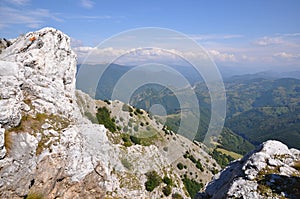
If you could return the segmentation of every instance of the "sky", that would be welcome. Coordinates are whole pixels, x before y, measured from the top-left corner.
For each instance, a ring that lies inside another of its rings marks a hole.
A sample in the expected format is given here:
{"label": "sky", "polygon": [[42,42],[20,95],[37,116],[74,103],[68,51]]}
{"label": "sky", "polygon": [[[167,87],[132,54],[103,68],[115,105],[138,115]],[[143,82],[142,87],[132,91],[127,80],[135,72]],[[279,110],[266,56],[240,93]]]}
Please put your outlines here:
{"label": "sky", "polygon": [[[48,26],[56,28],[70,36],[73,49],[78,54],[78,60],[82,61],[88,52],[95,50],[95,46],[107,39],[119,33],[133,29],[147,27],[156,27],[170,29],[182,33],[195,41],[205,49],[218,66],[238,69],[244,69],[250,71],[272,70],[287,71],[300,70],[300,0],[261,0],[241,1],[235,0],[219,1],[213,0],[209,1],[195,0],[186,1],[170,0],[153,0],[149,1],[143,0],[109,0],[105,1],[85,0],[0,0],[0,37],[9,38],[15,38],[22,34]],[[109,53],[122,55],[125,49],[120,49],[116,47],[99,50],[98,54]]]}

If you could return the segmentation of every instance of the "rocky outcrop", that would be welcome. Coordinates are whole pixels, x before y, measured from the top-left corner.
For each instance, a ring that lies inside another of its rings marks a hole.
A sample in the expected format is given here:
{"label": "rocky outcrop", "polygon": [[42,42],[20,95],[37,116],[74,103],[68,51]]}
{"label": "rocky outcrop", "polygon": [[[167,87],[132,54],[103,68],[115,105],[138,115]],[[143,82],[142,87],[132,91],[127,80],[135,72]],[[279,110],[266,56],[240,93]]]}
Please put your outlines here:
{"label": "rocky outcrop", "polygon": [[0,70],[0,174],[0,198],[22,198],[28,195],[39,195],[49,198],[54,198],[58,197],[67,198],[73,197],[78,198],[87,198],[93,193],[100,197],[104,195],[105,189],[100,183],[104,184],[108,170],[108,163],[110,159],[113,167],[113,155],[108,158],[105,154],[110,153],[114,148],[107,143],[106,130],[103,125],[92,125],[87,119],[83,118],[76,102],[75,91],[76,57],[70,46],[70,38],[58,30],[51,28],[45,28],[35,32],[31,32],[12,41],[1,39]]}
{"label": "rocky outcrop", "polygon": [[205,193],[199,193],[198,198],[278,198],[300,198],[300,189],[299,185],[300,181],[300,151],[295,149],[288,149],[288,147],[279,141],[267,141],[259,146],[256,150],[250,153],[240,160],[232,163],[209,183],[206,187]]}
{"label": "rocky outcrop", "polygon": [[4,49],[0,55],[0,75],[1,79],[0,84],[0,105],[1,109],[0,122],[3,126],[12,127],[20,123],[22,111],[35,111],[40,113],[59,114],[67,118],[72,119],[78,117],[75,103],[75,88],[76,58],[75,54],[70,47],[70,38],[59,31],[51,28],[45,28],[36,32],[31,32],[14,40],[11,44]]}

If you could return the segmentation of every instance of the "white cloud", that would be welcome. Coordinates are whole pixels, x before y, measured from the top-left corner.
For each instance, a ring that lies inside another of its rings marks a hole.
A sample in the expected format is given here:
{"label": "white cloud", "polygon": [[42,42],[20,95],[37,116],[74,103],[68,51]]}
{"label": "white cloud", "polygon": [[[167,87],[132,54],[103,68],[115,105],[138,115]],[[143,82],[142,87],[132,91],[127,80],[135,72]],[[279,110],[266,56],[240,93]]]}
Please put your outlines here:
{"label": "white cloud", "polygon": [[87,9],[93,8],[95,3],[93,1],[89,0],[81,0],[81,2],[80,0],[81,4],[84,8],[89,8]]}
{"label": "white cloud", "polygon": [[281,37],[269,37],[265,36],[265,37],[259,39],[255,41],[254,40],[254,44],[261,46],[266,46],[271,45],[282,44],[284,42]]}
{"label": "white cloud", "polygon": [[83,44],[82,40],[74,39],[76,38],[71,37],[71,47],[74,48],[83,46]]}
{"label": "white cloud", "polygon": [[81,20],[79,19],[86,20],[91,20],[106,19],[114,19],[125,18],[121,16],[117,16],[101,15],[73,15],[73,16],[71,15],[69,16],[64,16],[65,18],[70,19],[74,19],[79,20],[77,19]]}
{"label": "white cloud", "polygon": [[299,37],[300,35],[300,33],[286,33],[284,34],[276,34],[283,37]]}
{"label": "white cloud", "polygon": [[57,21],[63,21],[59,18],[57,18],[55,13],[51,13],[48,9],[44,9],[22,10],[23,11],[14,8],[6,7],[0,7],[0,18],[2,19],[6,19],[0,21],[0,29],[14,25],[22,24],[27,26],[28,27],[33,28],[37,28],[41,27],[45,22],[46,24],[46,20],[51,19]]}
{"label": "white cloud", "polygon": [[6,0],[6,1],[15,5],[25,5],[29,3],[31,1],[29,0]]}
{"label": "white cloud", "polygon": [[[76,53],[78,57],[79,62],[85,61],[85,63],[93,63],[91,64],[100,63],[105,63],[113,61],[113,60],[120,64],[139,64],[145,62],[154,62],[174,64],[181,65],[179,64],[187,63],[184,59],[202,59],[200,58],[208,59],[208,55],[203,52],[196,52],[190,51],[180,52],[174,49],[169,49],[167,50],[158,48],[144,49],[133,48],[131,49],[104,48],[100,49],[93,47],[83,46],[72,48]],[[208,52],[215,61],[220,62],[237,62],[237,59],[234,54],[230,53],[222,52],[215,50],[209,50]],[[86,55],[90,56],[86,59],[84,59],[88,56]],[[117,58],[117,60],[113,59]]]}
{"label": "white cloud", "polygon": [[300,54],[295,54],[284,52],[278,52],[280,53],[276,53],[275,52],[274,57],[284,58],[282,59],[288,59],[299,58],[300,56]]}
{"label": "white cloud", "polygon": [[[188,38],[198,41],[205,41],[220,40],[235,39],[239,38],[243,38],[244,36],[240,34],[191,34],[186,36],[190,37]],[[181,36],[179,37],[174,37],[170,39],[179,40],[186,39],[186,38]]]}
{"label": "white cloud", "polygon": [[242,38],[243,36],[244,35],[236,34],[218,34],[220,35],[216,34],[206,34],[202,35],[189,35],[190,38],[198,41],[211,40],[218,40],[231,39]]}
{"label": "white cloud", "polygon": [[217,50],[209,50],[208,52],[212,57],[214,59],[217,61],[224,62],[237,62],[237,60],[234,54],[231,53],[221,52]]}

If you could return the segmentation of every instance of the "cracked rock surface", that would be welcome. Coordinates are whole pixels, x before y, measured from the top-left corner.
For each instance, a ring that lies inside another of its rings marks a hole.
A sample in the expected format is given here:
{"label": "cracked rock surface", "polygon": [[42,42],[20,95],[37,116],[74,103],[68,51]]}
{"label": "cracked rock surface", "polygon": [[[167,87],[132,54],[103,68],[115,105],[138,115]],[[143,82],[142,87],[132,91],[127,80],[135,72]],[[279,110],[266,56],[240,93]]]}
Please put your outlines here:
{"label": "cracked rock surface", "polygon": [[300,162],[300,151],[295,149],[290,149],[285,145],[278,141],[271,140],[263,143],[257,149],[250,153],[240,160],[233,162],[227,167],[211,182],[207,185],[204,193],[199,193],[197,198],[286,198],[300,198],[300,170],[299,166]]}

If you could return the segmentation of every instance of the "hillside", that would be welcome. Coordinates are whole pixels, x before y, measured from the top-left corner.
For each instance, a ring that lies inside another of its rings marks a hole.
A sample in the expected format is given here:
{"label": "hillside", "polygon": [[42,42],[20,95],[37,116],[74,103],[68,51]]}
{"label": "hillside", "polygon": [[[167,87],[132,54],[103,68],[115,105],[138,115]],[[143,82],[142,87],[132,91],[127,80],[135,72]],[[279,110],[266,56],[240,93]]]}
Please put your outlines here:
{"label": "hillside", "polygon": [[235,81],[227,84],[228,108],[226,124],[225,125],[236,133],[241,135],[254,144],[258,144],[269,139],[276,139],[281,141],[292,147],[300,148],[300,130],[299,132],[300,122],[299,118],[300,110],[300,80],[288,78],[283,79],[269,80],[264,79],[244,80]]}
{"label": "hillside", "polygon": [[70,38],[63,33],[53,28],[45,28],[38,31],[28,33],[14,40],[3,44],[0,56],[0,112],[0,173],[1,179],[0,198],[162,198],[187,198],[196,195],[220,168],[213,158],[207,153],[203,144],[191,141],[167,129],[144,110],[137,109],[118,101],[98,101],[91,98],[85,93],[75,90],[76,57],[70,46]]}
{"label": "hillside", "polygon": [[[227,107],[225,127],[229,129],[236,134],[251,142],[252,144],[257,145],[269,139],[276,139],[285,143],[290,147],[300,148],[300,133],[299,129],[300,122],[299,118],[300,96],[300,80],[291,78],[270,79],[256,78],[246,78],[240,77],[239,79],[235,79],[225,82],[227,101]],[[181,93],[190,94],[189,89],[180,89],[177,93],[173,93],[164,88],[154,88],[150,86],[137,91],[132,99],[131,104],[147,110],[154,104],[158,103],[163,104],[167,111],[168,117],[167,123],[175,132],[180,122],[180,107],[175,97]],[[210,97],[205,83],[196,83],[194,90],[197,95],[200,107],[201,125],[195,139],[201,141],[207,130],[210,118]],[[241,151],[238,153],[242,154],[245,153]]]}

